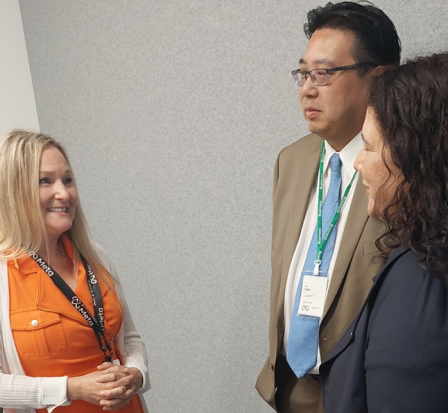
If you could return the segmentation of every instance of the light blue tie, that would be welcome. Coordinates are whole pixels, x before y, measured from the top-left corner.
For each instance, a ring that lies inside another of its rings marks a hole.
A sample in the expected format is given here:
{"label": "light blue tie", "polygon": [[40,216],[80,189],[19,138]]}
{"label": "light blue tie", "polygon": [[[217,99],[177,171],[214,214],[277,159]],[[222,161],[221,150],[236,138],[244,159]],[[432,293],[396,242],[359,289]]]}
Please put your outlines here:
{"label": "light blue tie", "polygon": [[[298,315],[298,310],[302,288],[303,278],[303,273],[312,274],[314,269],[314,263],[317,253],[317,226],[316,226],[307,255],[296,293],[294,305],[291,320],[287,351],[287,360],[291,368],[298,378],[302,377],[316,365],[317,361],[318,338],[319,328],[319,318],[310,316]],[[328,228],[338,207],[341,187],[341,168],[342,164],[339,155],[334,153],[330,159],[331,171],[331,175],[330,186],[322,208],[322,237],[326,234]],[[319,271],[325,275],[327,274],[333,251],[336,237],[337,223],[329,237],[323,253]]]}

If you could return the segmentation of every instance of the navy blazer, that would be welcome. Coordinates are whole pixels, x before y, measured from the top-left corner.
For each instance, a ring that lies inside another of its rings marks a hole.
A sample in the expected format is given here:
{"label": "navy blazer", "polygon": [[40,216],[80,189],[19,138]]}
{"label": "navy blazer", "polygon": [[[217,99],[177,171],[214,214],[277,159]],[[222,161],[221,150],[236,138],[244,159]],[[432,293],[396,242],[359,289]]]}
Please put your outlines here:
{"label": "navy blazer", "polygon": [[400,247],[392,255],[381,271],[374,279],[374,284],[360,313],[325,361],[321,365],[320,372],[323,385],[324,413],[448,413],[448,298],[444,281],[433,277],[420,266],[414,253],[408,248]]}

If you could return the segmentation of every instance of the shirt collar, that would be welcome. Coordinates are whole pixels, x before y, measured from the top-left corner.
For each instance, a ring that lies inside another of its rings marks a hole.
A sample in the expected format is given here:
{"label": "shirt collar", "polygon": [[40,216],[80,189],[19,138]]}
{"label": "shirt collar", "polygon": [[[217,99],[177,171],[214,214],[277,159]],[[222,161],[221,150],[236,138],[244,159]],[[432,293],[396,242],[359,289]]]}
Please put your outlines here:
{"label": "shirt collar", "polygon": [[[343,168],[346,173],[350,177],[356,172],[353,165],[356,158],[358,154],[362,147],[363,143],[361,133],[360,133],[354,137],[339,153]],[[333,147],[326,141],[324,141],[325,143],[326,154],[325,155],[324,165],[325,171],[328,166],[331,156],[335,153],[337,153]]]}
{"label": "shirt collar", "polygon": [[[28,274],[35,273],[39,270],[39,266],[31,256],[26,253],[22,258],[18,259],[11,260],[11,261],[18,271],[24,274]],[[70,259],[74,262],[74,254],[73,247],[66,234],[62,234],[59,240],[61,241],[64,246],[66,252]]]}

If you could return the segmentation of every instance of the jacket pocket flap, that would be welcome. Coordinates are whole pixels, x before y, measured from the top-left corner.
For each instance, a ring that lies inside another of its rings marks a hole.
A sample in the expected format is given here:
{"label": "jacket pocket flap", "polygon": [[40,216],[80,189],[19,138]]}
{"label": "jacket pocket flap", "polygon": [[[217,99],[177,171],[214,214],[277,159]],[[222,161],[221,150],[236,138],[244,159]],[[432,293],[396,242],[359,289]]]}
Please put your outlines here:
{"label": "jacket pocket flap", "polygon": [[10,317],[11,329],[14,330],[34,330],[46,327],[53,324],[60,323],[60,315],[57,313],[45,311],[35,309],[33,310],[29,310],[11,313]]}

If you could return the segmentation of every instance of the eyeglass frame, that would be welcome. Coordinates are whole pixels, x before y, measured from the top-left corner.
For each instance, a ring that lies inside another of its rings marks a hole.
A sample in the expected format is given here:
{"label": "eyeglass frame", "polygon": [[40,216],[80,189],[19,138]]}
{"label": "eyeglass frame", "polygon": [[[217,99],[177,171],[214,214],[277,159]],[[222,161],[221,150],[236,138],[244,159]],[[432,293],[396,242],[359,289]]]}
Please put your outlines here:
{"label": "eyeglass frame", "polygon": [[[362,62],[364,63],[359,63],[327,69],[324,68],[312,69],[308,71],[303,71],[300,69],[293,70],[291,73],[293,77],[296,84],[300,87],[304,85],[309,76],[315,86],[325,86],[330,82],[329,73],[340,71],[351,70],[357,69],[364,66],[371,66],[373,67],[378,66],[374,63],[370,62]],[[327,80],[325,83],[320,84],[316,84],[315,80],[311,74],[311,72],[318,70],[325,71]],[[301,78],[299,78],[299,74],[305,75],[305,82],[301,83]]]}

